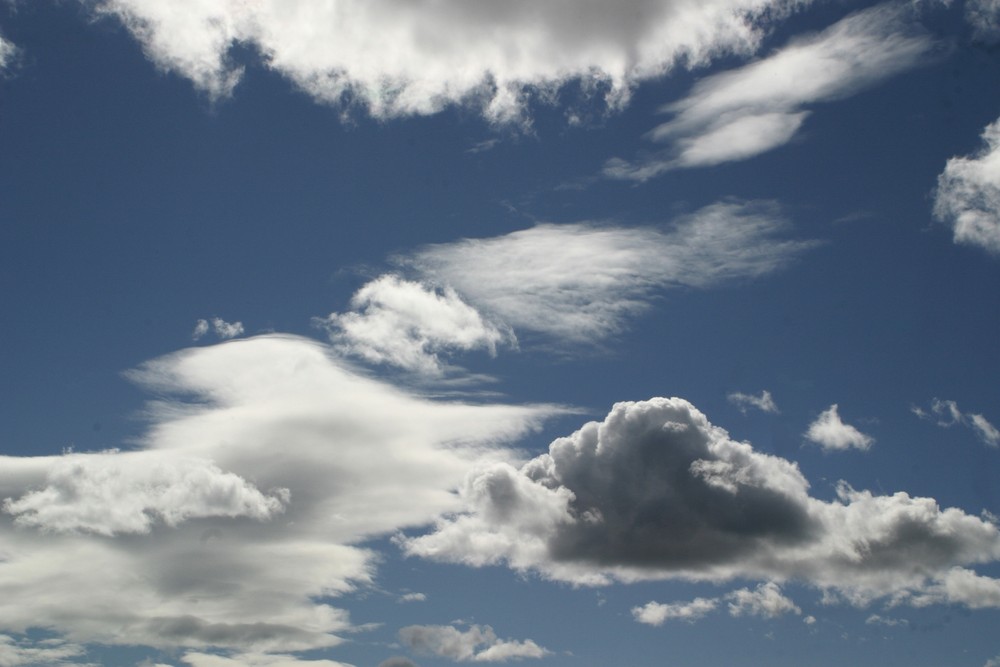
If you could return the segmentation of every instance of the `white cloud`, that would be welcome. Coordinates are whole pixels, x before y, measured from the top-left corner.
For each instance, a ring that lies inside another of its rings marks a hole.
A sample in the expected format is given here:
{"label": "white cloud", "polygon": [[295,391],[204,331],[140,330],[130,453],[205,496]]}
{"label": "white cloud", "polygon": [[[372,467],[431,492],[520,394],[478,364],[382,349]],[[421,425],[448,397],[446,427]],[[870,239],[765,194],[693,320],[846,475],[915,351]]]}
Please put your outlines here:
{"label": "white cloud", "polygon": [[[40,625],[74,643],[124,644],[187,650],[190,664],[249,664],[291,664],[296,651],[334,646],[352,625],[347,613],[330,605],[331,599],[371,581],[377,557],[357,542],[421,524],[458,507],[452,491],[477,464],[514,456],[502,446],[533,428],[559,408],[428,400],[351,372],[326,345],[298,337],[270,335],[193,348],[145,364],[130,376],[160,397],[146,412],[151,424],[135,451],[86,453],[47,457],[0,457],[0,498],[12,498],[7,514],[0,515],[0,627],[19,633]],[[236,652],[219,656],[207,649]]]}
{"label": "white cloud", "polygon": [[285,654],[266,654],[242,653],[231,656],[225,656],[194,652],[188,652],[182,657],[182,661],[193,667],[353,667],[349,664],[323,659],[304,659]]}
{"label": "white cloud", "polygon": [[211,331],[221,340],[227,340],[238,336],[244,334],[244,328],[242,322],[229,323],[217,317],[210,320],[199,319],[192,334],[192,339],[196,341],[201,339]]}
{"label": "white cloud", "polygon": [[955,401],[933,398],[931,403],[929,412],[918,406],[911,407],[911,411],[921,419],[930,420],[935,420],[938,426],[947,428],[957,424],[964,425],[972,429],[985,444],[994,447],[1000,446],[1000,431],[981,414],[969,413],[963,413]]}
{"label": "white cloud", "polygon": [[889,627],[907,626],[909,622],[905,619],[900,619],[881,616],[877,614],[872,614],[866,619],[865,623],[869,625],[881,625]]}
{"label": "white cloud", "polygon": [[1,75],[12,66],[18,53],[17,47],[12,43],[1,35],[0,36],[0,75]]}
{"label": "white cloud", "polygon": [[526,658],[542,658],[550,652],[531,641],[500,640],[490,626],[471,625],[465,632],[451,626],[415,625],[402,628],[399,632],[400,638],[406,646],[418,653],[433,655],[460,662],[502,662]]}
{"label": "white cloud", "polygon": [[778,414],[779,410],[770,392],[764,389],[759,396],[737,392],[730,393],[727,397],[730,402],[738,406],[741,412],[745,413],[748,407],[752,407],[767,413]]}
{"label": "white cloud", "polygon": [[572,343],[593,343],[622,331],[628,320],[644,310],[659,291],[673,287],[707,288],[727,281],[759,277],[783,267],[813,243],[777,238],[789,228],[773,204],[766,202],[730,202],[713,204],[679,220],[669,231],[651,227],[618,227],[589,224],[545,224],[499,237],[428,246],[396,261],[431,282],[450,286],[467,302],[515,329],[542,333]]}
{"label": "white cloud", "polygon": [[347,354],[352,354],[374,363],[386,363],[429,376],[440,376],[446,369],[438,354],[444,352],[484,349],[494,356],[498,345],[517,343],[513,333],[484,319],[479,312],[464,302],[451,287],[435,290],[419,283],[405,280],[393,275],[384,275],[364,285],[352,298],[351,305],[354,311],[343,314],[332,314],[322,321],[329,331],[335,347]]}
{"label": "white cloud", "polygon": [[868,450],[874,441],[873,438],[861,432],[853,426],[843,423],[838,412],[838,404],[833,404],[830,408],[822,412],[818,417],[809,427],[805,435],[807,439],[819,445],[826,451],[839,451],[853,449]]}
{"label": "white cloud", "polygon": [[980,246],[993,254],[1000,254],[1000,119],[986,127],[982,135],[984,146],[979,152],[967,157],[955,157],[948,160],[944,170],[939,176],[935,195],[934,210],[935,217],[953,228],[954,242]]}
{"label": "white cloud", "polygon": [[857,601],[925,589],[943,578],[951,567],[1000,560],[1000,533],[994,524],[953,508],[941,510],[932,498],[913,498],[903,492],[881,497],[840,484],[836,501],[824,502],[809,496],[807,482],[794,462],[755,451],[749,444],[735,442],[685,400],[658,398],[643,402],[618,403],[603,422],[589,422],[574,434],[554,441],[547,452],[517,469],[504,463],[485,466],[471,475],[459,491],[467,511],[438,521],[432,532],[400,540],[408,554],[476,566],[503,563],[519,571],[535,571],[548,578],[598,586],[615,580],[678,579],[716,581],[740,578],[779,582],[794,579]]}
{"label": "white cloud", "polygon": [[409,602],[421,602],[426,601],[427,597],[426,594],[417,592],[413,592],[409,593],[405,593],[398,598],[398,602],[402,603]]}
{"label": "white cloud", "polygon": [[810,112],[804,106],[845,97],[916,64],[931,46],[931,40],[910,22],[902,5],[882,4],[847,17],[816,36],[798,39],[770,56],[735,70],[705,78],[697,84],[686,98],[662,108],[675,116],[659,126],[650,133],[651,140],[670,145],[666,151],[634,164],[616,158],[606,165],[605,174],[610,177],[644,181],[670,169],[708,166],[730,161],[746,159],[788,143],[796,134]]}
{"label": "white cloud", "polygon": [[955,566],[942,575],[937,577],[932,585],[910,596],[902,596],[900,599],[918,607],[941,603],[960,604],[973,609],[988,608],[1000,608],[1000,579],[981,576],[970,570]]}
{"label": "white cloud", "polygon": [[360,106],[376,117],[433,113],[450,104],[473,104],[489,119],[502,122],[520,118],[528,96],[545,97],[569,81],[579,80],[592,96],[602,96],[612,108],[625,102],[631,87],[640,81],[661,76],[678,65],[702,65],[719,55],[753,53],[765,29],[801,4],[775,0],[626,0],[612,4],[599,0],[552,0],[542,3],[526,0],[470,4],[462,0],[423,0],[401,4],[392,0],[345,0],[336,3],[305,1],[292,4],[278,0],[222,3],[199,0],[180,0],[166,4],[153,0],[103,0],[96,5],[96,12],[120,19],[158,66],[182,75],[215,98],[230,94],[243,72],[228,54],[238,44],[249,47],[262,62],[323,103]]}
{"label": "white cloud", "polygon": [[266,495],[238,476],[221,470],[209,461],[175,457],[161,453],[139,452],[124,453],[113,451],[96,454],[67,454],[52,462],[47,468],[44,486],[3,502],[3,511],[13,516],[16,525],[56,532],[90,532],[107,536],[126,533],[149,533],[157,518],[170,528],[194,518],[221,517],[247,517],[259,520],[267,520],[282,512],[288,500],[287,489],[279,489]]}
{"label": "white cloud", "polygon": [[800,608],[790,599],[783,594],[779,586],[773,582],[766,582],[759,585],[753,590],[746,588],[740,589],[731,593],[727,596],[730,601],[728,605],[729,611],[732,616],[742,616],[746,615],[773,618],[788,613],[801,614]]}
{"label": "white cloud", "polygon": [[691,622],[699,620],[716,609],[718,603],[716,599],[697,598],[689,602],[664,604],[655,602],[650,602],[640,607],[636,607],[631,610],[636,621],[649,625],[658,626],[669,620],[682,620]]}

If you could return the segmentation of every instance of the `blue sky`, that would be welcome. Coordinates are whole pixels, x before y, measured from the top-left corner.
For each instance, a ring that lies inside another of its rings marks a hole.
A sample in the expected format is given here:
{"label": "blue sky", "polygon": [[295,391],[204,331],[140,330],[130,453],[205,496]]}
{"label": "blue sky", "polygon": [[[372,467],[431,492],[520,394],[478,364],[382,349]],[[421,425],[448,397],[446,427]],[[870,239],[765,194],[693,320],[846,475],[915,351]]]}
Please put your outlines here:
{"label": "blue sky", "polygon": [[432,667],[473,661],[558,666],[903,665],[997,667],[1000,596],[1000,352],[1000,7],[994,0],[895,3],[753,0],[244,2],[119,0],[0,2],[0,378],[0,667],[42,665],[129,667]]}

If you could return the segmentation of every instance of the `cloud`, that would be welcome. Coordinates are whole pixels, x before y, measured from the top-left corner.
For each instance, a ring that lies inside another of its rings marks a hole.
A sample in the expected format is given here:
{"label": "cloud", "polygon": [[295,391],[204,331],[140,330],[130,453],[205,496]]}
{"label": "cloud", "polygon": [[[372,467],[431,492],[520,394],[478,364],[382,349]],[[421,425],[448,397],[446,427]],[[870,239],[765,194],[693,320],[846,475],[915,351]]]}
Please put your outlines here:
{"label": "cloud", "polygon": [[479,312],[464,302],[451,287],[436,291],[420,283],[404,280],[394,275],[384,275],[366,284],[352,297],[351,304],[354,311],[343,314],[331,314],[321,322],[329,331],[334,346],[343,353],[355,355],[373,363],[386,363],[414,372],[433,377],[442,375],[446,368],[438,353],[484,349],[494,357],[499,344],[516,345],[516,339],[510,330],[487,321]]}
{"label": "cloud", "polygon": [[419,653],[438,656],[459,662],[503,662],[525,658],[541,658],[550,652],[539,646],[532,640],[517,641],[513,640],[500,640],[490,626],[471,625],[468,630],[462,631],[452,626],[415,625],[402,628],[399,632],[400,640],[412,650]]}
{"label": "cloud", "polygon": [[292,655],[276,654],[241,653],[231,656],[225,656],[195,652],[187,652],[181,660],[192,667],[353,667],[349,664],[323,659],[306,659],[298,658]]}
{"label": "cloud", "polygon": [[814,243],[779,238],[790,227],[772,202],[726,202],[710,205],[680,219],[669,229],[588,224],[544,224],[503,236],[427,246],[395,261],[428,282],[450,286],[469,304],[515,329],[541,333],[568,343],[594,343],[623,331],[628,320],[643,312],[660,291],[675,287],[708,288],[725,282],[762,276],[782,268]]}
{"label": "cloud", "polygon": [[426,594],[417,592],[412,592],[401,595],[398,599],[398,602],[402,603],[409,602],[421,602],[426,601],[427,597]]}
{"label": "cloud", "polygon": [[975,35],[981,39],[992,40],[1000,36],[1000,0],[965,0],[965,18],[973,28]]}
{"label": "cloud", "polygon": [[416,663],[404,657],[392,657],[378,664],[378,667],[417,667]]}
{"label": "cloud", "polygon": [[972,429],[983,442],[992,447],[1000,447],[1000,431],[981,414],[969,413],[963,413],[959,408],[956,402],[952,400],[941,400],[935,397],[931,402],[929,412],[917,406],[912,407],[911,411],[920,418],[926,420],[935,420],[938,426],[947,428],[957,424],[964,425]]}
{"label": "cloud", "polygon": [[56,666],[97,667],[92,663],[85,663],[76,660],[85,655],[86,651],[81,645],[56,639],[50,640],[31,641],[26,639],[18,640],[8,635],[0,635],[0,664],[4,667],[27,667],[42,666],[49,667]]}
{"label": "cloud", "polygon": [[816,36],[799,38],[768,57],[735,70],[708,77],[696,84],[689,96],[662,109],[674,117],[649,132],[651,140],[669,145],[667,150],[633,164],[617,158],[606,165],[604,172],[607,177],[645,181],[671,169],[709,166],[752,157],[790,142],[809,115],[808,105],[843,98],[918,63],[931,47],[932,41],[908,20],[904,6],[895,4],[884,4],[850,15]]}
{"label": "cloud", "polygon": [[11,42],[0,35],[0,77],[13,66],[19,51],[17,47]]}
{"label": "cloud", "polygon": [[491,121],[504,122],[521,119],[528,98],[546,99],[566,83],[579,80],[590,97],[601,97],[612,109],[625,103],[634,84],[660,76],[679,65],[697,66],[725,54],[753,53],[767,27],[787,15],[795,5],[779,0],[628,0],[610,5],[602,0],[559,0],[543,3],[524,0],[469,4],[463,0],[421,1],[401,5],[391,0],[345,0],[337,3],[301,2],[291,7],[277,0],[248,3],[212,3],[199,0],[182,0],[166,6],[154,0],[103,0],[95,5],[96,13],[121,20],[158,67],[180,74],[214,98],[230,95],[244,71],[229,52],[242,44],[265,66],[282,75],[320,102],[347,107],[358,106],[377,118],[432,113],[453,104],[472,105]]}
{"label": "cloud", "polygon": [[749,615],[767,618],[773,618],[788,613],[800,614],[802,610],[783,594],[779,586],[773,582],[766,582],[759,585],[754,589],[744,588],[736,590],[720,598],[697,598],[690,602],[665,604],[650,602],[643,606],[631,609],[633,616],[638,622],[656,626],[662,625],[667,620],[682,620],[694,622],[715,611],[721,601],[729,601],[727,606],[730,615],[736,617]]}
{"label": "cloud", "polygon": [[822,412],[810,426],[805,434],[806,438],[826,451],[841,451],[851,449],[867,450],[875,442],[873,438],[861,432],[853,426],[843,423],[838,412],[838,404],[833,404],[830,408]]}
{"label": "cloud", "polygon": [[748,407],[752,407],[767,413],[776,414],[780,412],[770,392],[764,389],[759,396],[752,395],[739,392],[730,393],[727,397],[730,402],[738,406],[741,411],[745,414]]}
{"label": "cloud", "polygon": [[0,628],[19,633],[40,625],[71,643],[122,644],[184,650],[189,664],[330,664],[291,657],[295,652],[337,645],[353,626],[347,613],[331,605],[334,598],[371,582],[378,556],[357,543],[431,521],[441,513],[459,509],[452,491],[477,464],[516,457],[504,446],[537,426],[560,408],[431,400],[354,373],[326,345],[296,336],[269,335],[184,350],[142,365],[128,376],[157,397],[145,411],[151,425],[132,450],[31,457],[0,456],[0,498],[11,498],[0,518]]}
{"label": "cloud", "polygon": [[872,614],[866,619],[865,623],[869,625],[880,625],[890,627],[907,626],[909,622],[905,619],[901,619],[885,617],[876,614]]}
{"label": "cloud", "polygon": [[994,254],[1000,254],[1000,169],[1000,119],[986,127],[982,135],[984,146],[979,152],[967,157],[955,157],[948,160],[944,170],[938,178],[933,211],[936,218],[952,227],[954,242],[979,246]]}
{"label": "cloud", "polygon": [[517,468],[503,462],[483,466],[469,477],[459,491],[466,511],[437,521],[432,531],[400,540],[407,554],[475,566],[504,563],[517,571],[535,571],[547,578],[587,585],[656,579],[800,581],[857,601],[904,592],[922,591],[941,581],[952,567],[1000,559],[1000,533],[994,524],[953,508],[941,510],[933,499],[912,497],[905,493],[878,496],[840,484],[835,501],[821,501],[808,495],[809,484],[793,462],[755,451],[749,444],[736,442],[684,399],[655,398],[648,401],[617,403],[603,422],[590,422],[572,435],[555,440],[546,453]]}
{"label": "cloud", "polygon": [[211,331],[221,340],[227,340],[238,336],[244,334],[244,328],[242,322],[229,323],[217,317],[211,320],[199,319],[192,334],[192,339],[198,341]]}
{"label": "cloud", "polygon": [[690,602],[663,604],[655,602],[650,602],[640,607],[636,607],[631,610],[636,621],[648,625],[659,626],[669,620],[682,620],[691,622],[699,620],[716,609],[718,603],[716,599],[697,598]]}

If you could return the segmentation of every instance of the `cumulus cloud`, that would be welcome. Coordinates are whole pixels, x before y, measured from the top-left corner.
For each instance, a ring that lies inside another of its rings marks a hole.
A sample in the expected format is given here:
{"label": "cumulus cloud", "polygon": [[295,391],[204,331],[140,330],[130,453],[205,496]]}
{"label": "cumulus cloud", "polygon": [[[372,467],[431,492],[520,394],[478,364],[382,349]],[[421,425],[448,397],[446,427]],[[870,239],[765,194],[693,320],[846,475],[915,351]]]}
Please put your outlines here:
{"label": "cumulus cloud", "polygon": [[612,109],[624,103],[636,82],[661,76],[678,65],[703,65],[718,55],[753,53],[768,25],[781,19],[799,3],[771,0],[629,0],[610,5],[602,0],[554,0],[542,3],[525,0],[470,4],[462,0],[422,1],[400,4],[391,0],[347,0],[335,3],[300,2],[291,7],[279,0],[244,3],[211,3],[200,0],[181,0],[165,6],[154,0],[102,0],[94,5],[97,13],[120,19],[158,66],[186,77],[213,97],[229,96],[241,77],[243,68],[229,54],[236,45],[246,46],[264,65],[286,77],[321,103],[359,106],[375,117],[433,113],[451,104],[474,105],[490,120],[504,122],[521,118],[528,97],[548,98],[568,81],[580,81],[589,95],[602,97]]}
{"label": "cumulus cloud", "polygon": [[751,407],[767,413],[778,414],[779,410],[770,392],[764,389],[759,396],[737,392],[730,393],[727,398],[732,403],[738,406],[742,413],[746,413],[747,409]]}
{"label": "cumulus cloud", "polygon": [[859,431],[856,427],[843,423],[839,415],[837,404],[833,404],[830,408],[822,412],[810,426],[805,434],[806,438],[826,451],[841,451],[851,449],[868,450],[874,442],[873,438]]}
{"label": "cumulus cloud", "polygon": [[955,157],[948,160],[943,171],[938,178],[933,211],[936,218],[952,227],[954,242],[979,246],[994,254],[1000,254],[1000,119],[986,127],[982,134],[983,146],[981,150],[967,157]]}
{"label": "cumulus cloud", "polygon": [[25,639],[19,640],[7,635],[0,634],[0,664],[4,667],[39,667],[43,666],[88,667],[98,667],[92,663],[84,663],[78,661],[86,652],[83,646],[58,639],[34,641]]}
{"label": "cumulus cloud", "polygon": [[[952,508],[942,510],[933,499],[912,497],[905,493],[877,495],[839,484],[836,499],[828,502],[809,496],[809,484],[794,463],[734,441],[683,398],[656,398],[648,401],[617,403],[603,422],[590,422],[572,435],[554,440],[548,452],[517,468],[505,463],[486,464],[468,478],[459,492],[467,511],[437,521],[432,531],[400,540],[408,554],[476,566],[503,563],[519,571],[535,571],[548,578],[591,585],[651,579],[725,580],[741,578],[778,582],[795,579],[855,601],[922,590],[943,580],[950,568],[1000,559],[1000,533],[993,523]],[[773,592],[766,588],[748,592],[746,600]]]}
{"label": "cumulus cloud", "polygon": [[282,654],[241,653],[230,656],[226,656],[196,652],[187,652],[181,660],[192,667],[353,667],[349,664],[323,659],[303,659],[292,655]]}
{"label": "cumulus cloud", "polygon": [[780,586],[773,582],[766,582],[759,585],[754,589],[742,588],[734,591],[720,598],[697,598],[690,602],[664,604],[653,602],[632,609],[633,618],[641,623],[658,626],[669,620],[681,620],[693,622],[715,611],[721,602],[728,601],[728,611],[731,616],[753,616],[772,618],[788,613],[801,614],[799,607],[782,593]]}
{"label": "cumulus cloud", "polygon": [[518,330],[542,333],[572,343],[593,343],[621,331],[629,319],[644,311],[658,292],[673,287],[708,288],[727,281],[758,277],[780,269],[815,243],[780,238],[790,227],[772,202],[724,202],[710,205],[676,221],[670,229],[585,224],[545,224],[499,237],[428,246],[395,261],[430,282],[450,286],[467,302]]}
{"label": "cumulus cloud", "polygon": [[702,618],[716,609],[718,603],[716,599],[696,598],[690,602],[670,603],[666,604],[654,602],[650,602],[645,605],[632,609],[632,614],[636,621],[648,625],[659,626],[669,620],[681,620],[692,622]]}
{"label": "cumulus cloud", "polygon": [[459,509],[452,491],[477,464],[515,456],[504,447],[560,408],[429,400],[352,372],[326,345],[300,337],[271,335],[188,349],[144,364],[129,377],[159,397],[145,412],[151,425],[132,450],[36,457],[0,456],[0,498],[10,498],[0,519],[0,628],[22,633],[41,624],[69,642],[137,645],[186,650],[185,659],[191,665],[234,665],[335,664],[294,657],[295,652],[337,645],[353,626],[346,612],[331,605],[332,599],[371,581],[377,557],[357,544],[370,537],[425,524],[441,513]]}
{"label": "cumulus cloud", "polygon": [[866,619],[865,623],[869,625],[880,625],[890,627],[907,626],[909,622],[905,619],[901,619],[888,617],[884,617],[878,614],[872,614]]}
{"label": "cumulus cloud", "polygon": [[935,421],[938,426],[946,428],[958,424],[970,427],[984,443],[992,447],[1000,447],[1000,431],[981,414],[969,413],[962,413],[955,401],[934,398],[931,402],[929,411],[917,406],[912,406],[911,411],[921,419]]}
{"label": "cumulus cloud", "polygon": [[210,332],[213,332],[220,340],[227,340],[238,336],[244,334],[244,328],[242,322],[229,323],[217,317],[210,320],[199,319],[192,333],[192,339],[198,341]]}
{"label": "cumulus cloud", "polygon": [[851,15],[816,36],[799,38],[770,56],[730,72],[714,75],[701,80],[687,97],[661,109],[674,117],[651,131],[649,137],[655,142],[668,144],[667,150],[633,164],[617,158],[608,162],[604,171],[608,177],[644,181],[671,169],[706,166],[750,158],[789,142],[797,133],[810,112],[807,105],[843,98],[918,63],[931,47],[931,40],[911,24],[902,5],[884,4]]}
{"label": "cumulus cloud", "polygon": [[394,275],[385,275],[364,285],[351,299],[352,312],[330,315],[321,322],[329,331],[335,347],[347,354],[356,355],[372,363],[386,363],[429,376],[440,376],[446,368],[438,353],[484,349],[494,357],[499,344],[516,344],[516,339],[510,330],[487,321],[478,311],[464,302],[451,287],[436,291],[420,283],[406,280]]}
{"label": "cumulus cloud", "polygon": [[406,593],[398,597],[398,602],[402,603],[411,602],[421,602],[426,601],[427,597],[426,594],[417,592],[413,592],[409,593]]}
{"label": "cumulus cloud", "polygon": [[541,647],[531,640],[500,640],[490,626],[471,625],[465,632],[452,626],[415,625],[402,628],[399,632],[400,640],[412,650],[419,653],[437,656],[460,662],[505,662],[509,660],[544,657],[549,651]]}

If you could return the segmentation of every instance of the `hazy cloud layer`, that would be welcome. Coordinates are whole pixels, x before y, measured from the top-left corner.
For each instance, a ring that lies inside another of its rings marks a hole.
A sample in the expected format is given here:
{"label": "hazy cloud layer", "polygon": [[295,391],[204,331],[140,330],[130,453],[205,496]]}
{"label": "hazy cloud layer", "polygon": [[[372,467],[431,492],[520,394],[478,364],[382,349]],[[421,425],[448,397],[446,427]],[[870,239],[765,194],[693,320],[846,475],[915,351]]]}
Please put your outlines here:
{"label": "hazy cloud layer", "polygon": [[450,286],[467,302],[515,329],[537,332],[571,343],[594,343],[621,331],[630,319],[648,308],[650,300],[663,290],[676,287],[709,288],[727,281],[759,277],[782,268],[815,243],[782,238],[790,226],[772,202],[727,202],[710,205],[678,220],[669,228],[612,226],[592,224],[545,224],[499,237],[428,246],[396,261],[428,282]]}
{"label": "hazy cloud layer", "polygon": [[730,393],[727,397],[729,401],[737,406],[744,413],[750,408],[754,408],[770,414],[778,414],[779,410],[770,392],[764,389],[759,396],[737,392]]}
{"label": "hazy cloud layer", "polygon": [[452,626],[415,625],[402,628],[399,632],[400,639],[410,649],[418,653],[437,656],[460,662],[503,662],[528,658],[542,658],[550,652],[529,639],[522,641],[499,639],[490,626],[471,625],[467,630],[460,630]]}
{"label": "hazy cloud layer", "polygon": [[730,161],[747,159],[787,143],[794,137],[810,112],[805,108],[811,104],[845,97],[916,64],[931,46],[932,41],[909,22],[903,5],[883,4],[847,17],[816,36],[800,38],[768,57],[730,72],[713,75],[700,81],[686,98],[661,109],[674,117],[650,132],[651,140],[670,146],[666,151],[632,163],[617,158],[608,162],[604,172],[609,177],[644,181],[670,169],[709,166]]}
{"label": "hazy cloud layer", "polygon": [[86,652],[84,648],[78,644],[65,642],[61,640],[45,640],[33,642],[25,639],[18,640],[8,635],[0,635],[0,667],[28,667],[55,666],[98,667],[94,664],[81,661]]}
{"label": "hazy cloud layer", "polygon": [[[0,457],[0,498],[9,498],[0,517],[0,627],[19,633],[41,624],[71,641],[190,648],[184,659],[197,667],[216,665],[334,664],[287,657],[291,652],[335,645],[352,624],[346,613],[329,605],[331,599],[369,581],[376,561],[370,551],[353,545],[365,538],[423,524],[458,506],[452,491],[477,464],[512,456],[502,446],[559,410],[549,407],[431,401],[350,372],[325,345],[299,337],[271,335],[186,350],[142,365],[130,377],[160,397],[147,408],[151,425],[136,452],[75,453],[46,457]],[[211,655],[209,648],[238,651],[239,655]]]}
{"label": "hazy cloud layer", "polygon": [[581,80],[585,91],[604,98],[612,108],[623,103],[635,83],[664,74],[678,65],[701,65],[721,54],[754,52],[765,28],[805,1],[778,0],[625,0],[611,5],[601,0],[513,0],[497,3],[469,3],[463,0],[423,0],[401,4],[392,0],[345,0],[337,2],[262,0],[251,3],[214,3],[201,0],[179,0],[165,5],[155,0],[100,0],[94,11],[121,20],[157,65],[185,77],[215,98],[229,95],[242,76],[242,67],[229,56],[236,44],[248,46],[263,63],[321,102],[360,106],[375,117],[433,113],[450,104],[462,103],[477,106],[488,119],[504,122],[521,117],[527,95],[547,97],[568,81]]}
{"label": "hazy cloud layer", "polygon": [[1000,37],[1000,0],[965,0],[965,16],[973,28],[974,32],[979,39],[994,40]]}
{"label": "hazy cloud layer", "polygon": [[805,434],[806,438],[827,451],[840,451],[852,449],[868,450],[874,442],[873,438],[863,433],[853,426],[843,422],[840,417],[837,404],[833,404],[827,410],[823,411],[809,427]]}
{"label": "hazy cloud layer", "polygon": [[989,446],[996,447],[1000,446],[1000,431],[981,414],[969,413],[963,413],[959,408],[956,402],[952,400],[941,400],[935,397],[931,402],[929,411],[917,406],[912,407],[911,411],[922,419],[935,421],[938,426],[946,428],[959,424],[971,428],[982,441]]}
{"label": "hazy cloud layer", "polygon": [[293,655],[280,654],[239,653],[228,656],[209,654],[197,652],[188,652],[181,659],[184,663],[193,667],[353,667],[349,664],[323,659],[306,659],[298,658]]}
{"label": "hazy cloud layer", "polygon": [[517,570],[534,570],[549,578],[587,584],[666,578],[721,581],[737,577],[773,581],[796,579],[856,600],[923,590],[942,582],[953,566],[996,561],[1000,556],[1000,533],[994,524],[956,509],[940,509],[932,498],[914,498],[906,494],[876,495],[840,484],[836,501],[826,502],[810,497],[807,482],[795,464],[734,441],[685,400],[658,398],[643,402],[618,403],[603,422],[589,422],[573,435],[555,440],[547,452],[518,469],[504,463],[484,466],[467,479],[460,493],[468,511],[439,521],[432,532],[402,541],[409,554],[477,566],[502,562]]}
{"label": "hazy cloud layer", "polygon": [[363,286],[351,299],[352,312],[331,315],[321,322],[329,331],[334,345],[344,353],[358,356],[372,363],[385,363],[430,376],[440,376],[447,366],[439,357],[440,353],[484,349],[494,357],[499,344],[515,345],[516,339],[510,330],[489,322],[476,310],[464,302],[451,287],[435,290],[419,283],[405,280],[393,275],[384,275]]}
{"label": "hazy cloud layer", "polygon": [[948,160],[944,170],[939,176],[935,195],[934,216],[952,227],[955,242],[976,245],[994,254],[1000,254],[1000,119],[986,127],[982,134],[983,146],[981,150],[967,157],[955,157]]}

